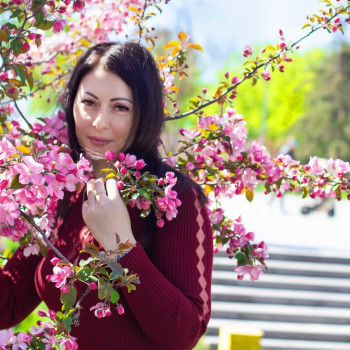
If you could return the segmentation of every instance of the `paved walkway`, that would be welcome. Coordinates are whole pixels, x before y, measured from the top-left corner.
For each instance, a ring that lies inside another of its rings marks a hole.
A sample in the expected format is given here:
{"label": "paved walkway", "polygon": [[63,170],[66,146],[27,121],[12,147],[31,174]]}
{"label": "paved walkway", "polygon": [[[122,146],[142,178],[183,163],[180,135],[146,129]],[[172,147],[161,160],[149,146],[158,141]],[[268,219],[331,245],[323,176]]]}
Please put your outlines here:
{"label": "paved walkway", "polygon": [[245,196],[239,196],[223,200],[222,204],[232,219],[242,214],[242,219],[247,231],[253,231],[256,235],[256,241],[264,240],[269,247],[276,247],[295,248],[302,250],[321,250],[333,254],[350,255],[350,201],[344,200],[340,202],[334,200],[335,210],[335,215],[330,218],[324,208],[306,215],[301,214],[301,208],[304,206],[311,206],[315,205],[316,201],[309,198],[303,199],[297,195],[286,195],[283,201],[284,211],[281,205],[281,198],[272,198],[273,194],[265,195],[262,193],[255,193],[255,198],[251,203],[246,200]]}

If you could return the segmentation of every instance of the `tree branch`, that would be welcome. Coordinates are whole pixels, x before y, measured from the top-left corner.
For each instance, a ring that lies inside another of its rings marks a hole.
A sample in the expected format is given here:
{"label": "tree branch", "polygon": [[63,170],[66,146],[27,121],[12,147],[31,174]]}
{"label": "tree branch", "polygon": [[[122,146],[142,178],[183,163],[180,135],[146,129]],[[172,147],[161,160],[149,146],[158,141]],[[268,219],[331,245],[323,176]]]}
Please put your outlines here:
{"label": "tree branch", "polygon": [[40,234],[45,242],[55,253],[60,259],[66,262],[71,265],[73,264],[55,247],[52,244],[47,237],[43,231],[35,222],[32,216],[27,215],[27,214],[22,211],[21,212],[21,216],[27,220]]}
{"label": "tree branch", "polygon": [[[262,67],[266,65],[266,63],[262,63],[254,68],[254,69],[244,76],[241,80],[224,91],[221,95],[216,98],[201,105],[187,112],[170,117],[164,118],[164,121],[168,121],[180,119],[196,113],[201,110],[211,105],[212,104],[217,102],[242,83],[246,80],[250,78]],[[315,32],[322,28],[322,23],[318,27],[314,28],[306,35],[302,37],[288,47],[285,52],[289,51],[299,43],[304,40]],[[341,13],[336,13],[329,19],[331,20],[337,17]],[[271,58],[272,61],[279,57],[281,52]]]}

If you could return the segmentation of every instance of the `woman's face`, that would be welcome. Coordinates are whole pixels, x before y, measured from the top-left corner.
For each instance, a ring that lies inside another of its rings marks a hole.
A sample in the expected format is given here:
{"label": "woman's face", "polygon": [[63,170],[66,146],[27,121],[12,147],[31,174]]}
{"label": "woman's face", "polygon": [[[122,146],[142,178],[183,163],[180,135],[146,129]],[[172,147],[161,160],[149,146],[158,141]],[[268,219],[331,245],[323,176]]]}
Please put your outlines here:
{"label": "woman's face", "polygon": [[132,92],[128,85],[116,74],[106,71],[103,67],[97,66],[93,71],[84,76],[79,86],[76,97],[74,101],[73,112],[77,139],[86,154],[90,156],[92,160],[97,159],[99,155],[104,157],[106,151],[120,152],[127,141],[131,129],[133,117],[133,99]]}

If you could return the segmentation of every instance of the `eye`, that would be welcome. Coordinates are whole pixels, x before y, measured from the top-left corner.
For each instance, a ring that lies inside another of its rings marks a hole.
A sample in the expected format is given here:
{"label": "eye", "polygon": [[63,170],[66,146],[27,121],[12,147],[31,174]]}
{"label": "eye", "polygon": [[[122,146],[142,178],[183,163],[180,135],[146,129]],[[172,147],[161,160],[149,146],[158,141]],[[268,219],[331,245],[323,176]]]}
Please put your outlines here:
{"label": "eye", "polygon": [[129,107],[121,104],[118,104],[113,107],[114,109],[115,110],[121,112],[127,112],[131,109]]}
{"label": "eye", "polygon": [[94,101],[86,99],[84,100],[82,100],[81,103],[87,106],[93,106],[95,105]]}

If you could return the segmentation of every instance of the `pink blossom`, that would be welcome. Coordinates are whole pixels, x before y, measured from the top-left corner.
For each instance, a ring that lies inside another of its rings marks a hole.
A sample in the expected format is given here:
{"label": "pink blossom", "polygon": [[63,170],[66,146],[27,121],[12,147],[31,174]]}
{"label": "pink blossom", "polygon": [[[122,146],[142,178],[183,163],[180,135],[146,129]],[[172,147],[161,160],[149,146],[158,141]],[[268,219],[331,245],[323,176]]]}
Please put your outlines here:
{"label": "pink blossom", "polygon": [[157,219],[157,226],[161,228],[165,225],[163,224],[165,224],[163,219],[159,219],[158,221]]}
{"label": "pink blossom", "polygon": [[239,78],[236,76],[235,75],[232,79],[232,84],[234,84],[234,85],[238,83],[239,82]]}
{"label": "pink blossom", "polygon": [[242,176],[242,181],[246,187],[250,190],[253,190],[257,184],[257,181],[256,174],[252,169],[248,168],[246,169],[245,169],[244,173]]}
{"label": "pink blossom", "polygon": [[101,302],[98,302],[95,306],[91,307],[90,310],[91,311],[95,310],[94,313],[96,317],[101,318],[111,315],[110,306],[105,304]]}
{"label": "pink blossom", "polygon": [[23,255],[27,257],[31,255],[38,255],[40,252],[40,248],[38,244],[36,243],[37,244],[32,244],[25,247],[23,251]]}
{"label": "pink blossom", "polygon": [[73,9],[77,12],[81,12],[84,8],[84,3],[82,1],[78,0],[79,1],[75,1],[73,7]]}
{"label": "pink blossom", "polygon": [[61,288],[64,284],[65,285],[67,278],[71,276],[71,268],[67,266],[59,267],[61,266],[56,266],[53,268],[53,272],[54,272],[50,279],[51,282],[56,282],[55,285],[57,288]]}
{"label": "pink blossom", "polygon": [[68,293],[69,292],[69,288],[65,285],[64,285],[60,288],[60,292],[64,294]]}
{"label": "pink blossom", "polygon": [[62,350],[76,350],[78,349],[78,345],[75,341],[73,337],[73,339],[61,338],[62,339],[63,339],[60,344],[59,348]]}
{"label": "pink blossom", "polygon": [[172,167],[175,167],[177,163],[177,158],[174,156],[168,156],[166,160],[166,163]]}
{"label": "pink blossom", "polygon": [[68,191],[73,192],[76,190],[76,185],[78,180],[77,177],[72,174],[68,174],[66,178],[66,180],[65,187]]}
{"label": "pink blossom", "polygon": [[243,56],[246,57],[249,55],[251,55],[253,51],[253,47],[250,45],[248,45],[244,47]]}
{"label": "pink blossom", "polygon": [[27,51],[30,49],[30,46],[28,42],[24,42],[23,45],[23,49]]}
{"label": "pink blossom", "polygon": [[210,212],[209,217],[212,224],[217,224],[222,220],[224,216],[223,213],[223,209],[219,208],[217,209],[214,210],[216,211]]}
{"label": "pink blossom", "polygon": [[324,172],[324,168],[319,164],[319,159],[316,157],[310,157],[310,160],[308,164],[307,164],[309,169],[309,173],[312,174],[316,175],[321,173]]}
{"label": "pink blossom", "polygon": [[259,277],[262,273],[262,271],[264,267],[263,265],[254,265],[256,266],[248,265],[242,265],[244,266],[239,266],[235,268],[235,271],[238,272],[238,279],[241,280],[243,279],[245,274],[249,274],[250,276],[251,281],[254,281],[259,279]]}
{"label": "pink blossom", "polygon": [[44,169],[43,165],[35,161],[32,156],[27,156],[23,158],[23,163],[21,164],[15,165],[14,168],[20,176],[19,177],[19,182],[23,184],[27,184],[31,182],[32,183],[36,185],[41,185],[45,182],[41,174],[42,173]]}
{"label": "pink blossom", "polygon": [[107,160],[111,162],[115,159],[115,155],[114,152],[110,151],[107,151],[105,155]]}
{"label": "pink blossom", "polygon": [[15,222],[15,219],[19,217],[20,213],[18,209],[18,203],[14,202],[10,202],[6,203],[0,204],[0,222],[6,222],[11,226],[13,226]]}
{"label": "pink blossom", "polygon": [[125,162],[128,168],[133,167],[135,164],[137,159],[135,155],[126,154],[125,158]]}
{"label": "pink blossom", "polygon": [[200,136],[203,133],[201,132],[200,131],[196,129],[190,130],[183,129],[182,134],[190,139],[193,139]]}
{"label": "pink blossom", "polygon": [[48,312],[51,320],[54,320],[56,317],[56,312],[52,310],[49,310]]}
{"label": "pink blossom", "polygon": [[125,311],[123,306],[122,305],[118,305],[117,307],[117,311],[119,315],[120,315],[124,314],[124,310]]}
{"label": "pink blossom", "polygon": [[72,170],[75,169],[76,165],[74,163],[72,159],[68,154],[64,153],[59,153],[58,155],[57,164],[55,165],[55,169],[56,169],[64,174],[66,174]]}
{"label": "pink blossom", "polygon": [[177,178],[176,178],[174,173],[172,172],[166,172],[166,180],[168,184],[172,186],[176,184],[177,180]]}
{"label": "pink blossom", "polygon": [[266,70],[262,72],[262,76],[264,80],[269,81],[271,78],[271,71],[267,70]]}
{"label": "pink blossom", "polygon": [[57,34],[58,33],[63,30],[64,26],[66,22],[66,20],[62,19],[60,20],[58,20],[53,23],[53,33]]}
{"label": "pink blossom", "polygon": [[143,169],[146,165],[146,164],[143,159],[140,159],[136,161],[135,165],[136,169],[141,170],[139,169]]}
{"label": "pink blossom", "polygon": [[186,165],[186,169],[189,171],[190,171],[194,170],[195,166],[192,162],[188,162]]}
{"label": "pink blossom", "polygon": [[3,81],[8,79],[8,74],[5,70],[4,72],[1,72],[0,75],[0,80],[2,80]]}
{"label": "pink blossom", "polygon": [[125,154],[123,153],[119,153],[118,152],[117,157],[120,161],[124,161],[125,157]]}
{"label": "pink blossom", "polygon": [[51,259],[50,262],[53,266],[56,266],[61,260],[57,257],[55,257]]}
{"label": "pink blossom", "polygon": [[13,333],[11,329],[7,330],[0,330],[0,345],[1,349],[7,348],[6,347],[9,343],[11,338],[13,337]]}
{"label": "pink blossom", "polygon": [[47,133],[52,136],[57,138],[59,135],[59,130],[63,128],[64,127],[64,123],[62,119],[57,115],[56,115],[51,118],[45,118],[45,123],[47,124],[43,126],[43,131]]}

